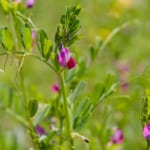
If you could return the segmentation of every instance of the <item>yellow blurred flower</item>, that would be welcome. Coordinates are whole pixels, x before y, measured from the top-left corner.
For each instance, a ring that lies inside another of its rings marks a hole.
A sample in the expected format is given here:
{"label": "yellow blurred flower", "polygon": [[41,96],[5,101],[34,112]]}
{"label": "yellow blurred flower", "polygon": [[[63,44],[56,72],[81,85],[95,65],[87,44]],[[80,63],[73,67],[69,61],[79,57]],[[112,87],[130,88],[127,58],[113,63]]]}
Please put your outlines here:
{"label": "yellow blurred flower", "polygon": [[133,6],[134,2],[134,0],[117,0],[117,2],[121,7],[125,8],[129,8]]}
{"label": "yellow blurred flower", "polygon": [[98,32],[98,35],[103,39],[101,40],[105,40],[111,31],[109,29],[105,28],[101,28]]}

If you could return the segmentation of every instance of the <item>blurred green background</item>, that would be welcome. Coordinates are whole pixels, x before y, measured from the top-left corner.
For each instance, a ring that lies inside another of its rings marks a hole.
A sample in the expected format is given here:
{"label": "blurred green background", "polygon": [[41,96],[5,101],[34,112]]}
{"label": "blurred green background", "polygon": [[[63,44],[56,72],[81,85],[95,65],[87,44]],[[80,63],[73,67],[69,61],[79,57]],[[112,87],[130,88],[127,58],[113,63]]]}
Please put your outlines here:
{"label": "blurred green background", "polygon": [[[83,36],[83,38],[70,48],[78,55],[78,60],[84,59],[89,67],[84,78],[87,80],[87,87],[85,92],[92,92],[93,86],[98,83],[104,80],[107,73],[110,72],[114,74],[118,80],[124,79],[128,84],[127,89],[122,89],[119,87],[114,95],[100,104],[93,113],[81,133],[89,138],[91,142],[88,144],[84,143],[79,140],[76,141],[77,149],[94,150],[103,150],[101,143],[107,134],[107,130],[108,130],[116,126],[122,130],[125,138],[123,143],[117,147],[120,150],[142,150],[145,148],[146,144],[142,134],[141,117],[141,98],[146,87],[149,87],[150,83],[149,79],[150,71],[149,65],[150,49],[150,20],[149,22],[150,14],[150,0],[67,0],[36,0],[34,7],[28,11],[28,13],[38,27],[44,29],[47,33],[50,39],[54,42],[54,34],[61,15],[65,13],[66,7],[74,4],[79,3],[83,9],[80,18],[82,28],[81,28],[80,32]],[[50,85],[57,83],[57,78],[53,72],[49,68],[39,61],[28,56],[25,60],[23,67],[24,74],[27,86],[31,96],[38,97],[42,103],[57,96],[50,91]],[[7,150],[18,150],[29,149],[32,145],[25,129],[2,108],[0,111],[0,149]],[[0,104],[3,101],[8,99],[9,87],[13,87],[13,84],[17,84],[18,77],[15,80],[16,68],[15,62],[10,57],[7,62],[4,73],[0,73]],[[104,50],[99,54],[94,62],[90,62],[89,51],[89,46],[95,44],[96,37],[100,37],[104,41],[111,31],[124,23],[128,23],[129,24],[115,36],[112,39]],[[7,16],[0,9],[0,26],[9,26],[9,17]],[[22,105],[23,103],[19,97],[15,99],[15,106],[18,108],[18,112],[22,113]],[[119,64],[128,66],[128,71],[121,74],[118,65]],[[5,57],[0,57],[0,69],[4,69]],[[0,51],[4,50],[0,47]],[[112,150],[116,148],[115,146]]]}

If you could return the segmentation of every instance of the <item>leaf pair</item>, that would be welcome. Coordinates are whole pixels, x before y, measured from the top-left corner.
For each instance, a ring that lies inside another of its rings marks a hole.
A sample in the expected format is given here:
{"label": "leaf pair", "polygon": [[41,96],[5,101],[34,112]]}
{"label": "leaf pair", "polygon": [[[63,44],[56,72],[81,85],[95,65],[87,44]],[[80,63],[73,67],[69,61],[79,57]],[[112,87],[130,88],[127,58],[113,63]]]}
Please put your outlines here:
{"label": "leaf pair", "polygon": [[45,58],[47,61],[49,59],[51,51],[52,51],[52,42],[49,40],[47,35],[44,30],[40,29],[42,30],[38,30],[37,35],[37,45],[40,52],[44,59]]}
{"label": "leaf pair", "polygon": [[[13,36],[12,35],[12,34],[7,27],[3,27],[1,28],[0,29],[0,41],[3,47],[6,51],[11,51],[13,50],[16,43],[15,44],[16,38],[15,40]],[[26,51],[30,51],[31,50],[33,45],[32,32],[30,26],[28,24],[24,24],[21,26],[21,30],[19,34],[20,34],[20,39],[23,46]]]}

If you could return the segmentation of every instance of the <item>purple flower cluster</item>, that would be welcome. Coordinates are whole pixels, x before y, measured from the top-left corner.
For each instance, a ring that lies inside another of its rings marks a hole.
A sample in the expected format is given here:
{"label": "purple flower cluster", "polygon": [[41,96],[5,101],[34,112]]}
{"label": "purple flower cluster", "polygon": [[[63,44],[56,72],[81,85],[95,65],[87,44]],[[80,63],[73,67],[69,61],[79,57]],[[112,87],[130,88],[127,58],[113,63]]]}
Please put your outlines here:
{"label": "purple flower cluster", "polygon": [[59,54],[58,55],[58,63],[63,67],[70,69],[74,68],[76,66],[76,62],[74,58],[72,57],[71,57],[70,53],[69,48],[62,48]]}

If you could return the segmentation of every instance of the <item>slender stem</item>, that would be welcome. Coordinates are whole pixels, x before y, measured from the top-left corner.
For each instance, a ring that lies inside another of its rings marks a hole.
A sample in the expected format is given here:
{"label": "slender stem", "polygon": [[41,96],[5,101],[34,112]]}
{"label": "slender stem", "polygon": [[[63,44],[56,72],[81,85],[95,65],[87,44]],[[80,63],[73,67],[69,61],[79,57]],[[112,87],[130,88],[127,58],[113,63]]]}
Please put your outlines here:
{"label": "slender stem", "polygon": [[21,86],[22,90],[24,99],[24,103],[26,104],[24,104],[26,112],[26,117],[30,126],[29,131],[30,129],[30,135],[32,138],[32,142],[33,140],[34,146],[35,146],[37,150],[39,150],[38,144],[35,139],[35,136],[32,134],[35,133],[35,129],[32,121],[30,117],[30,115],[28,109],[28,104],[26,92],[24,82],[24,78],[23,73],[21,68],[20,73]]}
{"label": "slender stem", "polygon": [[2,52],[1,54],[0,52],[0,56],[7,55],[7,53],[6,52]]}
{"label": "slender stem", "polygon": [[4,68],[3,66],[4,70],[5,71],[8,58],[8,54],[7,53],[4,63]]}
{"label": "slender stem", "polygon": [[72,130],[71,132],[72,128],[71,130],[71,124],[69,114],[69,110],[68,103],[66,95],[65,86],[64,76],[64,72],[62,72],[61,74],[60,72],[60,77],[62,86],[62,90],[64,103],[65,112],[66,120],[66,129],[67,135],[69,138],[70,146],[70,150],[73,150],[74,149],[72,135],[71,134]]}
{"label": "slender stem", "polygon": [[27,21],[31,24],[33,28],[38,29],[36,26],[29,17],[27,17],[23,14],[21,12],[17,11],[17,15]]}
{"label": "slender stem", "polygon": [[116,34],[117,34],[122,30],[126,28],[126,27],[132,23],[137,23],[137,20],[132,20],[134,21],[130,21],[126,22],[112,30],[112,31],[108,36],[101,46],[100,47],[100,53],[102,53],[102,52],[106,47],[108,44]]}
{"label": "slender stem", "polygon": [[62,129],[63,127],[63,121],[60,115],[60,130],[59,143],[59,150],[61,150],[62,145],[63,141]]}
{"label": "slender stem", "polygon": [[147,141],[147,145],[146,150],[149,150],[150,146],[150,143],[148,139]]}
{"label": "slender stem", "polygon": [[[34,54],[30,53],[22,52],[16,51],[11,53],[10,54],[11,55],[12,54],[18,56],[23,56],[23,57],[27,56],[31,56],[36,58],[41,61],[47,65],[57,74],[58,74],[58,71],[54,68],[55,67],[43,58]],[[0,56],[7,55],[9,54],[10,53],[5,52],[1,53],[0,52]]]}
{"label": "slender stem", "polygon": [[56,100],[56,109],[59,111],[57,111],[60,123],[59,127],[60,125],[59,129],[60,128],[59,142],[59,150],[61,150],[61,148],[63,141],[63,137],[62,133],[63,129],[63,119],[62,114],[60,108],[60,101],[59,100],[61,96],[61,92],[60,92]]}
{"label": "slender stem", "polygon": [[18,121],[23,125],[28,128],[29,128],[29,124],[28,124],[27,120],[26,120],[21,116],[17,114],[13,111],[11,109],[7,108],[6,110],[6,114],[7,113],[17,120]]}
{"label": "slender stem", "polygon": [[46,64],[56,73],[57,73],[57,71],[49,62],[42,58],[38,56],[31,53],[27,53],[27,55],[34,57],[38,59]]}

